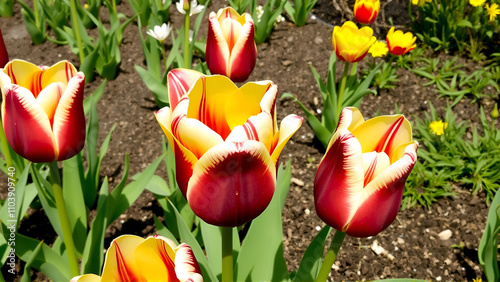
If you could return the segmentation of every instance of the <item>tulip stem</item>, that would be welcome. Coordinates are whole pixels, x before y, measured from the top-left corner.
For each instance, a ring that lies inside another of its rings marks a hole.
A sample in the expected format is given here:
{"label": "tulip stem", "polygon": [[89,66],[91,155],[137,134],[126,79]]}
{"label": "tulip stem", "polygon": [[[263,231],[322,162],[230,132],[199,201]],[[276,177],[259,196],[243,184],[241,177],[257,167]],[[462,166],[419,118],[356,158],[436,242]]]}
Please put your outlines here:
{"label": "tulip stem", "polygon": [[55,202],[58,213],[62,231],[63,235],[63,241],[66,248],[67,253],[70,266],[71,273],[73,277],[80,275],[77,257],[76,256],[75,248],[66,208],[65,202],[63,196],[61,181],[58,170],[57,161],[53,161],[49,163],[50,169],[50,177],[52,181],[52,187],[54,194]]}
{"label": "tulip stem", "polygon": [[5,132],[3,127],[3,123],[0,119],[0,139],[2,146],[2,152],[5,158],[5,160],[7,168],[8,169],[13,166],[12,159],[12,157],[10,153],[10,147],[6,137]]}
{"label": "tulip stem", "polygon": [[321,282],[326,281],[331,270],[332,265],[335,261],[342,244],[347,233],[337,230],[326,254],[320,270],[315,282]]}
{"label": "tulip stem", "polygon": [[85,58],[84,50],[83,49],[82,40],[78,23],[78,15],[76,7],[76,0],[70,0],[70,8],[71,22],[75,37],[79,53],[80,64],[82,64]]}
{"label": "tulip stem", "polygon": [[231,227],[221,227],[222,247],[222,282],[229,282],[233,281],[233,257],[232,234],[233,232]]}
{"label": "tulip stem", "polygon": [[337,110],[336,114],[337,118],[337,122],[338,121],[342,108],[343,98],[345,90],[346,83],[348,74],[349,66],[350,65],[349,62],[345,62],[344,67],[343,75],[342,76],[340,88],[338,93]]}
{"label": "tulip stem", "polygon": [[189,53],[190,47],[189,37],[190,23],[190,10],[189,8],[186,12],[184,19],[184,67],[190,69],[191,67],[189,63],[189,59],[190,51]]}

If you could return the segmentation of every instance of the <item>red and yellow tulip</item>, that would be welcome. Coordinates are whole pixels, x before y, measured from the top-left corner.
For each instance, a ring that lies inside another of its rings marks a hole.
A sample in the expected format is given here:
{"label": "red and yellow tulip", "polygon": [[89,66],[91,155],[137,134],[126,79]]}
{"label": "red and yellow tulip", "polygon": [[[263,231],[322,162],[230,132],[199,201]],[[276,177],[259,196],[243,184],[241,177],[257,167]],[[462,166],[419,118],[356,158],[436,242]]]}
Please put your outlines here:
{"label": "red and yellow tulip", "polygon": [[170,107],[163,108],[156,113],[156,117],[174,151],[176,163],[176,178],[181,190],[195,214],[210,224],[229,227],[238,226],[258,216],[268,205],[273,195],[276,183],[276,163],[285,144],[302,123],[302,118],[295,115],[289,115],[282,120],[280,130],[277,124],[275,103],[277,96],[277,86],[270,81],[250,82],[239,88],[228,78],[220,75],[202,76],[190,87],[188,92],[184,94],[188,84],[182,81],[183,77],[191,81],[196,74],[192,71],[180,69],[175,71],[175,75],[169,75],[169,89],[180,89],[180,94],[170,92]]}
{"label": "red and yellow tulip", "polygon": [[365,24],[372,24],[375,20],[377,18],[380,8],[380,0],[356,0],[354,7],[354,15],[355,19],[358,23]]}
{"label": "red and yellow tulip", "polygon": [[166,281],[179,281],[202,282],[201,270],[195,258],[191,248],[187,244],[183,243],[177,247],[173,241],[161,236],[153,236],[146,239],[132,235],[122,235],[114,240],[107,252],[103,270],[101,276],[90,274],[74,277],[70,282],[98,282],[102,281],[111,282],[119,282],[132,281],[143,282]]}
{"label": "red and yellow tulip", "polygon": [[332,37],[332,41],[335,52],[338,58],[346,62],[352,63],[361,61],[367,54],[371,46],[375,43],[376,39],[373,35],[373,29],[367,26],[358,29],[357,25],[351,21],[347,21],[341,27],[335,26]]}
{"label": "red and yellow tulip", "polygon": [[366,237],[376,235],[390,225],[395,218],[401,203],[405,182],[416,161],[418,143],[412,139],[412,132],[410,123],[401,115],[381,116],[365,121],[358,109],[354,108],[346,108],[342,111],[337,129],[332,138],[317,171],[314,184],[314,192],[315,204],[318,215],[324,222],[336,229],[355,237]]}
{"label": "red and yellow tulip", "polygon": [[410,32],[403,33],[401,30],[394,31],[396,30],[393,26],[389,31],[386,37],[387,44],[390,52],[395,55],[403,55],[416,48],[416,43],[415,45],[416,37]]}
{"label": "red and yellow tulip", "polygon": [[56,160],[61,161],[72,157],[81,151],[84,145],[86,132],[83,106],[84,84],[84,74],[77,71],[73,65],[66,61],[62,61],[50,67],[40,67],[28,62],[20,60],[13,60],[6,65],[4,69],[0,69],[0,85],[3,97],[2,108],[2,120],[7,139],[16,153],[33,162],[48,162]]}
{"label": "red and yellow tulip", "polygon": [[4,42],[2,33],[0,28],[0,68],[2,68],[8,63],[9,59],[8,53]]}
{"label": "red and yellow tulip", "polygon": [[227,76],[232,80],[238,82],[243,82],[249,77],[256,64],[257,50],[254,38],[254,23],[251,16],[246,13],[240,15],[230,7],[224,9],[220,9],[217,13],[211,12],[209,18],[209,25],[205,56],[208,68],[212,74],[219,74]]}

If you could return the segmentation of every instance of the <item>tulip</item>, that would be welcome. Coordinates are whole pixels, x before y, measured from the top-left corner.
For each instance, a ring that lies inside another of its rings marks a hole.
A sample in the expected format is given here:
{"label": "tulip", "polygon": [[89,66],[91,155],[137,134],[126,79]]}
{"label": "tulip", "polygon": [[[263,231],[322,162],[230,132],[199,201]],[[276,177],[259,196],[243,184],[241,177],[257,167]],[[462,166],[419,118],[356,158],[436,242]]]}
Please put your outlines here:
{"label": "tulip", "polygon": [[396,217],[402,198],[405,182],[416,161],[418,143],[412,140],[412,132],[410,123],[401,115],[381,116],[365,121],[357,108],[345,108],[341,114],[338,126],[328,146],[326,154],[321,161],[316,174],[314,184],[314,192],[315,204],[318,215],[324,222],[336,229],[354,237],[363,237],[374,236],[389,226]]}
{"label": "tulip", "polygon": [[230,7],[224,9],[220,9],[217,14],[211,12],[209,18],[209,25],[205,56],[208,67],[212,74],[219,74],[227,76],[232,80],[238,82],[243,82],[249,77],[255,65],[257,56],[257,50],[254,38],[254,23],[251,16],[246,13],[240,16],[237,12]]}
{"label": "tulip", "polygon": [[332,37],[332,41],[337,57],[346,62],[352,63],[361,61],[367,54],[371,46],[375,43],[376,39],[373,35],[373,29],[367,26],[358,29],[355,23],[351,21],[347,21],[341,27],[335,26]]}
{"label": "tulip", "polygon": [[393,26],[389,31],[386,37],[387,44],[390,52],[395,55],[403,55],[416,48],[416,43],[415,45],[416,37],[410,32],[404,33],[398,29],[396,32]]}
{"label": "tulip", "polygon": [[0,68],[2,68],[8,63],[9,59],[8,53],[4,42],[1,30],[0,28]]}
{"label": "tulip", "polygon": [[61,161],[72,157],[82,150],[85,140],[85,118],[83,108],[84,80],[84,74],[77,71],[73,65],[66,61],[62,61],[50,67],[39,67],[31,63],[20,60],[13,60],[6,65],[4,69],[0,69],[0,85],[3,97],[2,106],[2,120],[7,139],[16,153],[33,162],[48,162],[56,160]]}
{"label": "tulip", "polygon": [[162,108],[156,113],[156,117],[174,151],[176,166],[176,178],[181,191],[195,214],[208,223],[219,226],[230,227],[238,226],[258,216],[268,205],[273,195],[276,183],[276,165],[280,154],[285,144],[302,123],[302,118],[291,114],[281,121],[281,130],[278,129],[275,104],[277,96],[277,86],[270,81],[250,82],[239,88],[227,77],[218,75],[202,76],[192,84],[187,93],[183,94],[189,83],[183,82],[181,78],[193,79],[194,73],[190,70],[177,70],[175,76],[177,80],[169,80],[169,89],[180,89],[178,93],[170,90],[170,107]]}
{"label": "tulip", "polygon": [[380,8],[380,0],[356,0],[354,7],[354,15],[355,19],[358,23],[365,24],[372,24],[375,20],[377,18]]}
{"label": "tulip", "polygon": [[161,236],[153,236],[146,239],[137,236],[129,235],[122,235],[114,240],[107,252],[103,270],[101,277],[94,274],[87,274],[75,277],[70,282],[127,281],[181,281],[202,282],[201,270],[195,258],[191,248],[187,244],[183,243],[177,247],[173,241]]}

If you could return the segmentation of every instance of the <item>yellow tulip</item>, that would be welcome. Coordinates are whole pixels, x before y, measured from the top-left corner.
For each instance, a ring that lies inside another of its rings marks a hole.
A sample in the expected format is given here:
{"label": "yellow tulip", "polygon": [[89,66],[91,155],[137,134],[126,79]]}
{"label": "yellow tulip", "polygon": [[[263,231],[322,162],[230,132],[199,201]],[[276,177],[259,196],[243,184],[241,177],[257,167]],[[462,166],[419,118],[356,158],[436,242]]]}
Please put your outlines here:
{"label": "yellow tulip", "polygon": [[361,61],[367,54],[371,46],[375,43],[376,39],[373,35],[373,29],[366,26],[360,29],[356,25],[354,22],[348,21],[344,23],[342,27],[335,26],[333,32],[332,41],[334,49],[338,58],[346,62],[352,63]]}
{"label": "yellow tulip", "polygon": [[387,45],[391,53],[395,55],[403,55],[416,48],[416,43],[415,45],[416,37],[410,32],[404,33],[398,29],[396,32],[394,26],[389,31],[386,37]]}

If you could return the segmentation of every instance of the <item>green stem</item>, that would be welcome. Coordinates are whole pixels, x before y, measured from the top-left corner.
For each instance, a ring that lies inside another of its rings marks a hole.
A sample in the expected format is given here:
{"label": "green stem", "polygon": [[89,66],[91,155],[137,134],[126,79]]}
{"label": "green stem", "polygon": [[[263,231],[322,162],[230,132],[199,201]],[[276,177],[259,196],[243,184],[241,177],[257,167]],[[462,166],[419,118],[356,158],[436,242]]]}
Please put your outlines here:
{"label": "green stem", "polygon": [[74,243],[68,217],[67,214],[65,202],[63,196],[62,187],[57,165],[57,161],[53,161],[49,163],[50,167],[50,177],[52,181],[52,185],[56,206],[58,213],[61,225],[63,236],[63,241],[65,245],[68,256],[70,267],[71,273],[73,277],[80,275],[79,269],[78,262],[76,255]]}
{"label": "green stem", "polygon": [[341,231],[336,231],[336,232],[329,248],[326,254],[320,270],[315,282],[321,282],[326,281],[333,265],[346,235],[346,233]]}
{"label": "green stem", "polygon": [[349,68],[349,62],[345,62],[344,67],[341,83],[338,95],[337,108],[336,114],[337,118],[337,121],[342,109],[343,97],[344,95],[347,78],[347,76]]}
{"label": "green stem", "polygon": [[81,36],[77,19],[79,18],[76,8],[76,0],[70,0],[70,1],[71,23],[73,28],[79,52],[80,63],[83,63],[85,56],[83,48]]}
{"label": "green stem", "polygon": [[184,67],[187,68],[191,68],[189,61],[190,51],[189,53],[190,47],[189,37],[190,23],[190,10],[189,8],[186,12],[184,19]]}
{"label": "green stem", "polygon": [[3,127],[3,123],[0,119],[0,139],[2,146],[2,151],[5,158],[7,168],[9,168],[13,166],[12,157],[10,153],[10,147],[6,137],[5,132]]}
{"label": "green stem", "polygon": [[233,259],[232,232],[233,234],[232,228],[228,227],[221,227],[222,243],[222,282],[233,282]]}
{"label": "green stem", "polygon": [[33,3],[33,7],[35,19],[35,23],[38,29],[39,27],[40,29],[41,24],[40,23],[40,19],[38,5],[38,0],[34,0]]}

